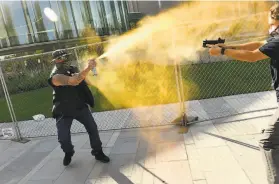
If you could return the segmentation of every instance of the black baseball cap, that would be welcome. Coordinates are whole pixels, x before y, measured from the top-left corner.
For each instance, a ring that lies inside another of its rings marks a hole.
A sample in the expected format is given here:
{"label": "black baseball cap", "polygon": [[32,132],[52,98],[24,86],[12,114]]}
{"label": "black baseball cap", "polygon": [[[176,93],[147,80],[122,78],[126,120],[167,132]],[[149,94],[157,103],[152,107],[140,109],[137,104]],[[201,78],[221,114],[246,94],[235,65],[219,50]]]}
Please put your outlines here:
{"label": "black baseball cap", "polygon": [[68,56],[72,54],[70,54],[64,49],[58,49],[60,50],[55,50],[52,54],[52,56],[53,60],[57,59],[59,57],[64,56]]}

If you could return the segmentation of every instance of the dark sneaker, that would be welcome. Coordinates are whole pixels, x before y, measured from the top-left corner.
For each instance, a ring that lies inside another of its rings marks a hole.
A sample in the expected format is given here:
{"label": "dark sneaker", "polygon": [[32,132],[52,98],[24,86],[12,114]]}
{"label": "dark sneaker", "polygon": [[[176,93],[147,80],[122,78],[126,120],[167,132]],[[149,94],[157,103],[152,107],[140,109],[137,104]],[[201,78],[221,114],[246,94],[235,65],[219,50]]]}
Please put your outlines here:
{"label": "dark sneaker", "polygon": [[94,157],[95,155],[95,159],[100,161],[104,163],[106,163],[110,162],[110,161],[109,157],[104,154],[102,150],[95,151],[93,150],[92,149],[91,153]]}
{"label": "dark sneaker", "polygon": [[67,166],[71,163],[72,157],[73,156],[75,152],[73,151],[74,152],[66,153],[65,154],[63,161],[63,165],[66,166]]}

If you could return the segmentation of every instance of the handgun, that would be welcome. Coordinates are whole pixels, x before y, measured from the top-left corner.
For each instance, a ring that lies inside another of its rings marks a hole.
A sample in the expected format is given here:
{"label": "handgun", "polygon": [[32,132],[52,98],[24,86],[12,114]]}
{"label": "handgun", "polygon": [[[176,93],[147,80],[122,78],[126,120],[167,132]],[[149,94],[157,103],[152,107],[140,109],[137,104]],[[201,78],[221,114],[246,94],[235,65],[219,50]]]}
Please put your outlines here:
{"label": "handgun", "polygon": [[209,44],[213,44],[213,45],[221,43],[225,43],[225,39],[218,38],[217,40],[203,40],[203,47],[206,48],[208,47],[205,45]]}

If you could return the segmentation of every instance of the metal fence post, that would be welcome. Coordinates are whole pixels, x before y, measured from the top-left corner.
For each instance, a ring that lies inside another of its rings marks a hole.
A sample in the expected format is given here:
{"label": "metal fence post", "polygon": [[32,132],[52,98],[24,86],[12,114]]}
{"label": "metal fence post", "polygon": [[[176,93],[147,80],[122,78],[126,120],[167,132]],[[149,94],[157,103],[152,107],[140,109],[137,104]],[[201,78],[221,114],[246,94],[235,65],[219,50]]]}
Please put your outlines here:
{"label": "metal fence post", "polygon": [[12,140],[14,141],[21,142],[21,143],[25,143],[29,141],[30,140],[23,139],[21,135],[20,130],[18,126],[18,121],[17,123],[16,117],[12,103],[10,97],[6,84],[3,73],[1,65],[1,61],[0,63],[0,78],[1,82],[4,92],[4,93],[8,108],[9,108],[10,115],[13,123],[12,124],[15,132],[16,138]]}
{"label": "metal fence post", "polygon": [[186,112],[185,101],[184,94],[183,85],[182,76],[181,69],[181,65],[179,64],[176,65],[178,72],[178,78],[180,87],[179,87],[181,95],[180,94],[181,100],[181,106],[182,122],[183,126],[187,126],[188,119],[187,118],[186,114],[185,110]]}
{"label": "metal fence post", "polygon": [[[183,125],[185,124],[184,119],[184,108],[183,104],[184,106],[184,101],[182,101],[182,94],[183,96],[181,89],[181,85],[179,74],[179,70],[177,62],[175,56],[173,59],[174,64],[175,76],[176,82],[177,94],[179,102],[180,108],[180,114],[178,118],[177,117],[175,121],[177,121]],[[172,29],[172,50],[175,51],[175,35],[176,33],[174,29]]]}
{"label": "metal fence post", "polygon": [[74,48],[75,58],[76,56],[76,62],[78,66],[78,68],[80,68],[80,64],[79,59],[77,52],[77,48]]}
{"label": "metal fence post", "polygon": [[[180,119],[182,125],[186,127],[188,122],[193,121],[197,121],[198,119],[198,117],[187,117],[186,112],[185,100],[184,96],[183,81],[181,69],[181,66],[179,62],[178,64],[175,57],[174,60],[174,65],[175,69],[176,83],[177,90],[180,106],[180,113],[181,115],[177,118]],[[175,39],[176,33],[174,29],[172,31],[172,46],[173,52],[175,49]]]}

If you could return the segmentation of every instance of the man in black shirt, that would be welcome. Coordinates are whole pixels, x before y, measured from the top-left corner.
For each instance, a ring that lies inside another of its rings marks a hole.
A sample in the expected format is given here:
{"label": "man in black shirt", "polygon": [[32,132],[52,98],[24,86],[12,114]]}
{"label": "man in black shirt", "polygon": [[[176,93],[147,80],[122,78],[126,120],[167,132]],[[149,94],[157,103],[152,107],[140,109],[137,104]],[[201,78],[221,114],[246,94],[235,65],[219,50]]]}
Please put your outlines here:
{"label": "man in black shirt", "polygon": [[96,66],[96,61],[92,59],[88,61],[88,65],[83,71],[79,72],[77,67],[72,66],[69,60],[67,50],[57,50],[53,52],[53,62],[55,65],[53,70],[48,80],[49,84],[53,89],[53,108],[52,110],[53,116],[56,120],[56,124],[58,132],[58,139],[62,149],[64,151],[65,155],[63,162],[65,166],[70,165],[71,159],[75,152],[71,140],[71,133],[70,131],[73,120],[75,119],[84,125],[85,128],[89,135],[90,144],[92,149],[91,154],[98,160],[105,163],[109,162],[111,160],[102,152],[102,144],[99,135],[96,123],[91,113],[89,106],[94,107],[94,99],[90,90],[85,82],[85,78],[90,71]]}
{"label": "man in black shirt", "polygon": [[[272,85],[276,93],[277,98],[277,102],[279,102],[279,72],[278,74],[279,66],[279,4],[277,3],[272,6],[269,12],[268,18],[268,22],[270,27],[269,32],[270,37],[266,41],[262,42],[251,42],[246,44],[226,46],[225,44],[212,45],[208,45],[210,55],[216,56],[221,55],[225,55],[241,61],[254,62],[269,58],[271,59],[270,64],[271,73],[272,79]],[[269,184],[279,184],[279,118],[278,120],[279,111],[277,111],[269,124],[267,129],[265,129],[264,133],[264,137],[260,141],[260,147],[263,154],[267,172],[267,176]]]}

